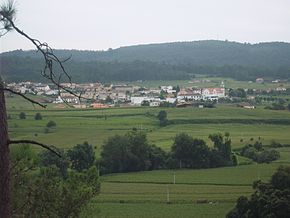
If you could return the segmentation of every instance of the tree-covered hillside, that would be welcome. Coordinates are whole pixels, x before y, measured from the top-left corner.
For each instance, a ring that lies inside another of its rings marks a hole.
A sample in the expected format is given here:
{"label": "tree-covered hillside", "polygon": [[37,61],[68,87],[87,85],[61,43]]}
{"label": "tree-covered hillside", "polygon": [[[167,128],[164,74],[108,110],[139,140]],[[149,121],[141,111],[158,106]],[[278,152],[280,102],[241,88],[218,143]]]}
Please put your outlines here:
{"label": "tree-covered hillside", "polygon": [[[276,42],[253,44],[210,40],[206,41],[182,42],[142,45],[123,47],[116,49],[111,49],[104,51],[55,50],[55,53],[61,58],[71,57],[70,61],[66,64],[69,71],[75,79],[74,80],[80,82],[88,81],[137,80],[158,80],[187,79],[191,77],[195,74],[202,74],[231,77],[236,79],[245,80],[251,80],[257,77],[261,77],[282,78],[286,79],[290,77],[290,43]],[[36,76],[41,68],[41,63],[40,56],[34,51],[27,51],[17,50],[0,54],[1,70],[6,80],[14,80],[18,81],[24,78],[28,79],[39,80]]]}

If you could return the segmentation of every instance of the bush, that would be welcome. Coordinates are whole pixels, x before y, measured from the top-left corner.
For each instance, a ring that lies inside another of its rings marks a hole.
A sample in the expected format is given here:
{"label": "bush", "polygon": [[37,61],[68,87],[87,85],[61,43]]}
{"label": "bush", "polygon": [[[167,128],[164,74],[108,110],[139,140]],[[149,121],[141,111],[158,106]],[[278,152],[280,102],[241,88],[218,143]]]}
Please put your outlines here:
{"label": "bush", "polygon": [[42,120],[42,115],[40,113],[36,113],[34,117],[35,120]]}
{"label": "bush", "polygon": [[282,147],[284,146],[280,143],[274,140],[272,140],[270,146],[270,147],[277,148]]}
{"label": "bush", "polygon": [[257,157],[257,162],[260,163],[269,163],[276,160],[280,158],[280,153],[278,151],[274,150],[265,150],[267,151],[260,152]]}
{"label": "bush", "polygon": [[26,119],[26,114],[23,112],[22,111],[19,115],[19,118],[22,119]]}
{"label": "bush", "polygon": [[162,110],[158,113],[157,118],[158,118],[160,122],[160,126],[166,126],[168,123],[167,116],[167,112],[163,110]]}
{"label": "bush", "polygon": [[253,145],[250,144],[243,147],[240,153],[243,156],[251,159],[259,163],[268,163],[276,160],[280,158],[280,154],[278,151],[274,150],[264,150],[261,142],[257,142]]}
{"label": "bush", "polygon": [[150,102],[145,100],[143,102],[142,100],[141,106],[150,106]]}
{"label": "bush", "polygon": [[49,128],[56,127],[56,123],[53,121],[49,121],[46,126],[47,127]]}

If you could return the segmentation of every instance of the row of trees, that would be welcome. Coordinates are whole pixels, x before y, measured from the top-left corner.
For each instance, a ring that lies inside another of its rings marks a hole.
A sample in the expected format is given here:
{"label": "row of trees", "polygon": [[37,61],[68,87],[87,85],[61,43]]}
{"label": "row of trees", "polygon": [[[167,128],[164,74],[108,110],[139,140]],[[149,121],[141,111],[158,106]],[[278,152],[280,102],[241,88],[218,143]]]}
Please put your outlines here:
{"label": "row of trees", "polygon": [[[35,120],[42,120],[42,116],[41,113],[36,113],[34,117]],[[26,113],[22,112],[20,112],[19,115],[19,119],[26,119]],[[12,116],[8,115],[9,119],[11,119],[11,117]]]}
{"label": "row of trees", "polygon": [[214,144],[214,148],[210,149],[206,144],[204,140],[194,138],[185,133],[178,134],[175,138],[170,152],[165,152],[160,148],[148,143],[146,135],[144,132],[134,130],[123,135],[116,135],[108,139],[103,146],[103,149],[101,153],[101,173],[114,173],[160,169],[169,168],[204,168],[236,165],[237,163],[235,156],[231,153],[231,141],[228,133],[224,134],[213,134],[209,136]]}
{"label": "row of trees", "polygon": [[259,141],[257,141],[253,144],[249,144],[243,147],[240,152],[240,155],[244,156],[258,163],[268,163],[276,160],[280,158],[280,154],[277,150],[271,149],[265,149],[261,142]]}

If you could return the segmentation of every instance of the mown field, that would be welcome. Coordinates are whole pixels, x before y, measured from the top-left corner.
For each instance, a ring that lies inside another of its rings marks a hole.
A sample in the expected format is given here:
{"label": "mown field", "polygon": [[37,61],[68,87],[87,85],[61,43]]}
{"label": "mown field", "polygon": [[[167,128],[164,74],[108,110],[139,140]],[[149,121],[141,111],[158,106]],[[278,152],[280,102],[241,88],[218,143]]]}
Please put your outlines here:
{"label": "mown field", "polygon": [[[253,181],[260,179],[267,182],[273,173],[281,163],[276,162],[271,164],[256,164],[213,169],[191,170],[163,170],[148,172],[144,172],[121,174],[102,176],[101,194],[94,199],[82,216],[85,217],[178,217],[225,217],[225,215],[234,205],[238,197],[242,196],[250,196],[253,191],[252,186]],[[290,165],[289,148],[282,156],[288,156],[287,162],[284,160],[283,164]],[[176,182],[174,185],[174,173]]]}
{"label": "mown field", "polygon": [[[208,134],[220,132],[230,132],[233,148],[239,148],[252,140],[254,141],[260,139],[262,143],[268,145],[273,139],[284,144],[290,144],[290,111],[276,111],[259,108],[252,110],[243,109],[230,105],[220,105],[212,109],[184,108],[166,108],[169,120],[172,124],[161,128],[156,117],[161,108],[117,108],[92,110],[94,109],[78,110],[69,108],[57,109],[50,104],[46,110],[32,105],[17,97],[7,99],[9,119],[9,133],[11,137],[19,139],[33,139],[67,149],[78,143],[87,141],[95,146],[97,155],[99,155],[103,142],[110,136],[117,134],[123,134],[135,128],[147,132],[148,141],[157,145],[168,151],[172,144],[174,136],[178,133],[185,132],[195,137],[205,139],[209,146],[213,146],[208,140]],[[254,180],[261,179],[266,182],[281,163],[290,165],[290,148],[280,148],[281,158],[276,162],[269,164],[254,164],[212,169],[194,170],[163,170],[147,172],[107,175],[101,177],[102,182],[100,195],[94,198],[81,217],[223,217],[234,205],[237,198],[242,195],[250,196],[252,192],[252,184]],[[57,126],[45,134],[45,126],[49,120],[55,121]],[[43,120],[34,120],[34,116],[38,111],[43,115]],[[19,120],[19,112],[25,112],[28,117],[24,120]],[[246,162],[243,158],[239,157],[240,164]],[[207,203],[197,203],[203,200]],[[176,184],[174,184],[174,174]]]}

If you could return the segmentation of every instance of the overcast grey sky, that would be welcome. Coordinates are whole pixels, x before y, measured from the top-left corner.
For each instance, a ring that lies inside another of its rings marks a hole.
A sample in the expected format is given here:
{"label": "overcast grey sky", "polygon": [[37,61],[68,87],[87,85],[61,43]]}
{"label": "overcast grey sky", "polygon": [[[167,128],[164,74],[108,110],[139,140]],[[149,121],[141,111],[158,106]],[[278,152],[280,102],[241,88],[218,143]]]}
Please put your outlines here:
{"label": "overcast grey sky", "polygon": [[[264,41],[290,41],[290,0],[16,0],[17,14],[17,25],[32,37],[48,42],[53,48],[103,50],[129,45],[177,41],[189,41],[209,39],[214,39],[256,43]],[[17,49],[33,49],[32,45],[16,33],[10,33],[0,39],[0,52]]]}

